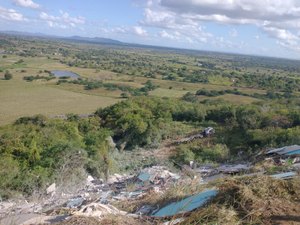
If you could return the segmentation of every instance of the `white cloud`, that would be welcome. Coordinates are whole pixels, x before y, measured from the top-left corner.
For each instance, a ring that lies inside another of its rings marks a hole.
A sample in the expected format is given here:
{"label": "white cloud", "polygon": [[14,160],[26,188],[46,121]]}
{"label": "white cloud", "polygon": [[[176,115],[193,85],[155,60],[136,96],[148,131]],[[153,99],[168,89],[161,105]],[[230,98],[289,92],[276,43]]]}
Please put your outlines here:
{"label": "white cloud", "polygon": [[[213,39],[212,35],[206,32],[201,25],[202,21],[206,21],[224,24],[248,24],[256,26],[273,38],[278,39],[278,44],[285,47],[298,44],[300,47],[300,41],[296,31],[300,29],[300,0],[221,0],[148,0],[145,6],[144,18],[141,24],[154,27],[161,28],[165,30],[169,29],[185,33],[187,37],[192,36],[193,40],[197,37],[203,41],[208,40],[217,41],[216,37]],[[233,30],[228,35],[236,38],[237,32]],[[202,29],[197,28],[202,27]]]}
{"label": "white cloud", "polygon": [[13,9],[7,9],[0,6],[0,18],[5,20],[14,21],[26,21],[27,19],[20,13]]}
{"label": "white cloud", "polygon": [[185,41],[189,43],[206,43],[213,35],[205,31],[205,30],[199,23],[199,22],[187,17],[184,17],[173,12],[164,9],[157,4],[157,0],[155,5],[154,0],[149,3],[148,1],[148,6],[152,6],[145,9],[144,14],[144,20],[140,22],[142,25],[147,26],[155,27],[163,29],[158,35],[163,38],[166,38],[172,40],[181,41],[179,42]]}
{"label": "white cloud", "polygon": [[148,34],[146,30],[139,26],[134,26],[133,29],[133,31],[136,35],[141,36],[147,36]]}
{"label": "white cloud", "polygon": [[85,24],[85,18],[83,17],[72,17],[67,13],[63,11],[60,10],[60,14],[61,15],[57,16],[50,15],[45,12],[41,12],[39,16],[40,18],[41,19],[45,21],[48,25],[48,26],[53,28],[55,27],[64,29],[72,27],[73,28],[77,27],[77,25],[81,25]]}
{"label": "white cloud", "polygon": [[174,40],[178,39],[180,35],[179,36],[179,32],[178,35],[175,35],[171,34],[164,30],[160,31],[162,32],[159,32],[160,37],[169,39]]}
{"label": "white cloud", "polygon": [[31,0],[14,0],[14,3],[19,6],[23,7],[28,8],[36,9],[40,7],[40,5],[36,3]]}
{"label": "white cloud", "polygon": [[281,29],[273,27],[264,27],[264,29],[269,35],[278,39],[289,41],[295,41],[299,39],[298,37],[287,30],[283,29]]}
{"label": "white cloud", "polygon": [[283,29],[276,28],[272,27],[265,27],[264,29],[268,34],[268,35],[277,39],[278,39],[277,43],[283,47],[288,49],[293,50],[300,51],[300,45],[299,47],[300,39],[297,35],[296,35],[287,30]]}
{"label": "white cloud", "polygon": [[300,8],[300,2],[297,0],[261,0],[259,1],[249,0],[184,0],[186,1],[179,0],[161,0],[156,2],[161,6],[173,12],[181,14],[190,14],[208,16],[215,15],[219,15],[227,17],[231,19],[239,20],[241,19],[260,20],[262,21],[267,20],[292,19],[299,16]]}
{"label": "white cloud", "polygon": [[112,36],[119,35],[123,36],[123,37],[128,35],[132,37],[132,35],[134,36],[143,37],[141,38],[149,37],[149,34],[147,30],[141,26],[120,26],[116,27],[101,27],[97,29],[102,33],[106,35]]}

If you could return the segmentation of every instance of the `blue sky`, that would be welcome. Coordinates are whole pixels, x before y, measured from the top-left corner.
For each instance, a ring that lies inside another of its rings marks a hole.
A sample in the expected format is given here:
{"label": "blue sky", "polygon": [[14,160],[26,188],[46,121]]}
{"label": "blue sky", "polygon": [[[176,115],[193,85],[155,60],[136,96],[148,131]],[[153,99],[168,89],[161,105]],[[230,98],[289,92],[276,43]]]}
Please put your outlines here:
{"label": "blue sky", "polygon": [[300,2],[296,0],[164,0],[71,0],[0,0],[0,30],[4,31],[8,30],[34,32],[62,36],[68,36],[77,35],[91,37],[104,37],[111,38],[126,42],[173,47],[238,53],[300,59]]}

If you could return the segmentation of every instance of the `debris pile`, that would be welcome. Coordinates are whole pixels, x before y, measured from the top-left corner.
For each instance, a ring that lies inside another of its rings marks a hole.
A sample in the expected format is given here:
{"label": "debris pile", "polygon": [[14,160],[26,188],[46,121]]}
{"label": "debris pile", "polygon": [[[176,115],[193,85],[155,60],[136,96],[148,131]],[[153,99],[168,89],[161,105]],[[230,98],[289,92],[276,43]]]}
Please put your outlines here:
{"label": "debris pile", "polygon": [[[132,175],[126,175],[114,174],[106,181],[88,176],[84,187],[75,193],[69,194],[59,192],[59,187],[54,183],[49,186],[45,191],[45,195],[44,199],[34,202],[26,202],[25,200],[18,202],[0,202],[0,224],[12,223],[19,224],[38,224],[34,221],[41,221],[45,224],[52,224],[56,221],[63,221],[77,217],[81,217],[103,219],[108,215],[129,217],[134,219],[139,218],[163,219],[165,221],[170,218],[174,219],[164,224],[173,224],[186,222],[187,215],[193,214],[194,210],[203,208],[204,205],[212,201],[216,202],[222,192],[236,190],[244,191],[245,184],[238,179],[244,179],[249,181],[266,182],[256,178],[266,172],[256,173],[251,173],[252,166],[249,163],[239,164],[208,165],[198,166],[192,163],[189,168],[196,175],[194,181],[201,186],[216,178],[236,176],[232,181],[226,179],[222,180],[231,188],[216,185],[202,192],[203,188],[196,189],[188,194],[180,196],[181,200],[177,198],[171,198],[165,204],[142,201],[155,193],[159,193],[159,196],[166,194],[174,184],[184,186],[189,178],[182,173],[181,175],[171,172],[167,167],[161,166],[154,166],[142,169],[139,173]],[[280,158],[281,160],[296,159],[299,155],[300,146],[291,146],[278,149],[271,150],[267,152],[267,160]],[[280,171],[274,172],[264,179],[270,179],[275,184],[281,185],[278,179],[285,181],[298,176],[296,165],[300,164],[294,163],[294,170]],[[118,204],[125,202],[132,203],[132,201],[142,203],[130,214],[117,208]],[[256,184],[248,183],[254,189]]]}
{"label": "debris pile", "polygon": [[106,205],[99,203],[91,203],[87,205],[85,205],[78,211],[76,211],[72,214],[78,216],[95,217],[100,218],[104,216],[109,214],[112,215],[126,215],[127,213],[123,211],[119,210],[115,207],[111,205]]}
{"label": "debris pile", "polygon": [[175,144],[180,145],[178,144],[183,144],[191,142],[197,139],[200,139],[211,136],[211,135],[215,134],[215,132],[214,128],[210,127],[208,127],[206,128],[202,131],[196,134],[192,135],[189,136],[181,139],[175,142]]}
{"label": "debris pile", "polygon": [[286,146],[281,148],[273,149],[270,150],[266,152],[266,155],[270,157],[276,164],[284,164],[288,158],[292,160],[292,163],[296,163],[300,162],[300,146],[298,145],[292,145],[290,146]]}

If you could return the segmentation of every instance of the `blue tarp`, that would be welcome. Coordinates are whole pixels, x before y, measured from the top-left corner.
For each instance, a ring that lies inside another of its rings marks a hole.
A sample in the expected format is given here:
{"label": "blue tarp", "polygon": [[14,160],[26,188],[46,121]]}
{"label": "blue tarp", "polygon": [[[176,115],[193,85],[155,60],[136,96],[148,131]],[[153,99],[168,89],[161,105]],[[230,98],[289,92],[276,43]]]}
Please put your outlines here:
{"label": "blue tarp", "polygon": [[218,191],[216,190],[208,190],[198,194],[188,197],[180,201],[172,203],[168,205],[153,213],[152,216],[158,217],[162,217],[173,216],[180,213],[183,213],[191,211],[202,206],[209,200],[215,196],[217,195]]}
{"label": "blue tarp", "polygon": [[300,156],[300,150],[296,150],[296,151],[289,152],[284,155],[298,155],[299,154]]}
{"label": "blue tarp", "polygon": [[276,153],[274,154],[285,155],[291,155],[300,154],[300,146],[298,145],[294,145],[290,146],[286,146],[281,148],[273,149],[267,152],[267,154],[272,154]]}

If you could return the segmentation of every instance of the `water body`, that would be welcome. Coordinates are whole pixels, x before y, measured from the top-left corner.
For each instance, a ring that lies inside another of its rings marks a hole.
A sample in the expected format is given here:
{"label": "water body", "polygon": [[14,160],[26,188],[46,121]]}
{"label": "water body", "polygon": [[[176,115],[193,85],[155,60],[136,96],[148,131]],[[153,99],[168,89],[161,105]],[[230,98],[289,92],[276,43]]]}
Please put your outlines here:
{"label": "water body", "polygon": [[76,79],[80,77],[79,75],[75,73],[70,71],[58,70],[54,70],[50,72],[54,75],[54,76],[59,78],[61,77],[65,77],[76,78]]}

